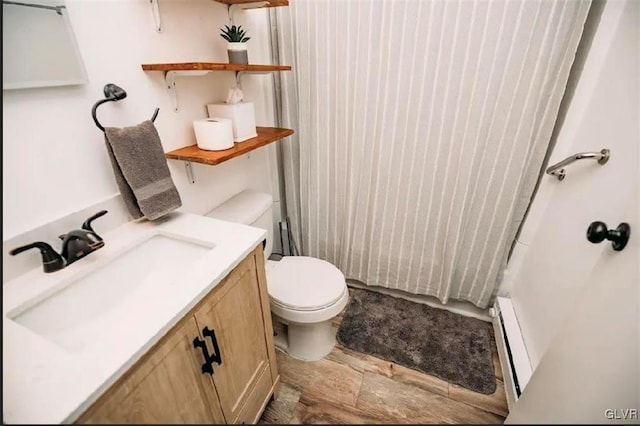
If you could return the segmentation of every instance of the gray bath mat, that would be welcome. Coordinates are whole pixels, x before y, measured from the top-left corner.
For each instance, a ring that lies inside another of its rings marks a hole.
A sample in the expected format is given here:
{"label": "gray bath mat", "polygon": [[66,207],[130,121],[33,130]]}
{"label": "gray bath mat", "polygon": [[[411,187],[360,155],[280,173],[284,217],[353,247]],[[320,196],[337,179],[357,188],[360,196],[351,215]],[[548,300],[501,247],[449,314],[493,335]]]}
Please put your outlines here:
{"label": "gray bath mat", "polygon": [[337,334],[338,341],[345,347],[402,365],[440,378],[444,380],[484,394],[491,394],[495,392],[496,387],[490,342],[491,336],[491,325],[483,321],[375,292],[351,288],[350,300]]}

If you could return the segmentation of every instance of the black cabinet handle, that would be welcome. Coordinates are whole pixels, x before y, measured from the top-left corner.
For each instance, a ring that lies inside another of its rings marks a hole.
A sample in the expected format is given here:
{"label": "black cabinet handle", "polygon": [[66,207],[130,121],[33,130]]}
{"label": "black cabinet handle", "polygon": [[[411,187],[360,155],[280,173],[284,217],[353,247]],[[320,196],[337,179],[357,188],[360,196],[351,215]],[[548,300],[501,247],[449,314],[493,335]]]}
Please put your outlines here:
{"label": "black cabinet handle", "polygon": [[221,352],[220,352],[216,336],[214,331],[205,326],[202,331],[202,334],[205,338],[210,337],[213,349],[213,353],[209,354],[205,340],[202,340],[198,337],[194,338],[193,343],[194,348],[201,348],[205,362],[201,365],[202,373],[214,374],[213,365],[214,362],[221,366],[222,363]]}

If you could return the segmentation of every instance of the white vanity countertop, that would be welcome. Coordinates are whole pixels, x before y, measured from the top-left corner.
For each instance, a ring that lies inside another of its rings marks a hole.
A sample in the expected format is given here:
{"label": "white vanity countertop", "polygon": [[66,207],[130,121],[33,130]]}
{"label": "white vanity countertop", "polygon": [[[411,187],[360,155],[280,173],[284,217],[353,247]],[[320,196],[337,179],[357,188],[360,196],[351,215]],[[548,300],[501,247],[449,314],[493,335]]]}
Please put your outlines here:
{"label": "white vanity countertop", "polygon": [[[154,222],[144,221],[130,222],[102,236],[105,242],[104,247],[62,270],[45,274],[40,267],[3,285],[3,423],[72,423],[150,348],[186,314],[266,237],[265,230],[192,214],[174,212]],[[83,348],[67,349],[11,319],[43,300],[44,296],[57,293],[77,279],[109,263],[117,256],[154,235],[165,235],[214,247],[205,250],[176,277],[168,278],[153,276],[129,292],[100,318],[101,324],[107,324]]]}

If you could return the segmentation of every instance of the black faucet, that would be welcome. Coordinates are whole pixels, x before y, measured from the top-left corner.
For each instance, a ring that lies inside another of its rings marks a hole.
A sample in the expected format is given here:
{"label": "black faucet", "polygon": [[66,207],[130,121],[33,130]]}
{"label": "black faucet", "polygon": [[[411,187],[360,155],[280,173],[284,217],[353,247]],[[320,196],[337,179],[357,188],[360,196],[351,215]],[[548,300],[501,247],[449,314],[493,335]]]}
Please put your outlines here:
{"label": "black faucet", "polygon": [[9,252],[10,255],[15,255],[33,248],[38,248],[41,252],[44,272],[47,273],[54,272],[65,267],[65,261],[62,256],[55,251],[48,243],[42,242],[35,242],[30,244],[14,249]]}
{"label": "black faucet", "polygon": [[58,236],[62,241],[62,249],[61,253],[62,257],[66,259],[66,266],[86,256],[92,252],[104,246],[104,241],[93,229],[91,225],[92,221],[106,214],[107,210],[103,210],[88,218],[82,225],[81,229],[77,229],[65,234]]}
{"label": "black faucet", "polygon": [[8,254],[15,255],[33,248],[37,248],[41,251],[44,272],[47,273],[58,271],[104,246],[104,241],[93,229],[91,225],[92,221],[106,214],[107,210],[103,210],[88,218],[82,225],[81,229],[73,230],[59,237],[62,241],[62,249],[60,255],[48,244],[44,242],[36,242],[11,250]]}

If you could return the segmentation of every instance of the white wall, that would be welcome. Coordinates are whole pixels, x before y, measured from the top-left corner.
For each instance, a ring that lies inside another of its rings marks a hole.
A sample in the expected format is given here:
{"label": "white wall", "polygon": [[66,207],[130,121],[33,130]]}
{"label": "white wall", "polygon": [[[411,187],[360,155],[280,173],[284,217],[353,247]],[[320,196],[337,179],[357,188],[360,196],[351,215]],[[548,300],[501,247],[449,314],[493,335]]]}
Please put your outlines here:
{"label": "white wall", "polygon": [[[182,77],[177,80],[180,111],[173,112],[162,72],[143,72],[141,63],[202,61],[227,62],[225,41],[219,36],[219,28],[228,22],[226,6],[211,0],[159,0],[163,25],[163,33],[155,32],[149,0],[67,0],[66,5],[90,82],[81,86],[3,91],[3,241],[109,198],[118,192],[107,155],[102,133],[95,127],[90,114],[92,105],[103,97],[102,88],[107,83],[115,83],[127,91],[128,95],[123,101],[104,104],[97,110],[102,125],[129,126],[150,118],[155,108],[161,108],[156,123],[165,151],[196,143],[191,120],[206,117],[206,103],[223,101],[234,77],[233,72],[219,72],[200,77]],[[272,147],[260,150],[217,166],[194,165],[195,184],[187,183],[184,162],[169,160],[169,168],[183,200],[183,211],[205,213],[236,192],[249,187],[270,192],[274,173],[269,159],[273,158]],[[249,60],[253,63],[270,63],[266,9],[236,12],[236,22],[246,26],[252,39],[248,42]],[[243,76],[244,99],[255,102],[257,125],[272,126],[271,75]]]}

